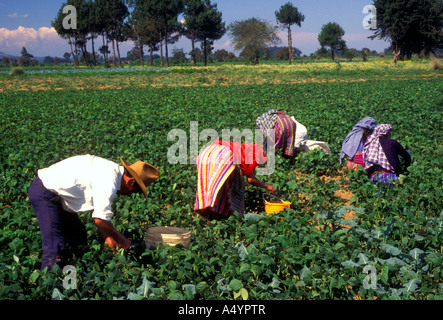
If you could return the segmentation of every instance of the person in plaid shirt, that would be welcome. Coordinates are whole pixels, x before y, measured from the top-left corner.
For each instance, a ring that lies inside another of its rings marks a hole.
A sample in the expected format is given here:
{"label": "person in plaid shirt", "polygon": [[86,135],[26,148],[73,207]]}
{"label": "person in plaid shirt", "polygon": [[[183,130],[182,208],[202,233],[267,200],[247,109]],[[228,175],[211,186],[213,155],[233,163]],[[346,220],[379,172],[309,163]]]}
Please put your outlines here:
{"label": "person in plaid shirt", "polygon": [[411,163],[411,157],[409,154],[397,140],[391,139],[391,134],[392,126],[388,124],[380,124],[375,127],[373,133],[368,138],[365,144],[363,157],[365,169],[369,174],[371,181],[376,182],[386,183],[388,184],[396,180],[400,174],[404,172],[400,164],[399,156],[401,156],[405,162],[405,171]]}
{"label": "person in plaid shirt", "polygon": [[[271,109],[260,115],[256,120],[257,127],[264,137],[263,148],[267,153],[267,140],[273,141],[275,149],[282,149],[283,158],[293,158],[295,155],[295,145],[294,145],[296,137],[296,123],[284,112],[279,111],[275,109]],[[274,130],[274,136],[270,135],[272,130]]]}

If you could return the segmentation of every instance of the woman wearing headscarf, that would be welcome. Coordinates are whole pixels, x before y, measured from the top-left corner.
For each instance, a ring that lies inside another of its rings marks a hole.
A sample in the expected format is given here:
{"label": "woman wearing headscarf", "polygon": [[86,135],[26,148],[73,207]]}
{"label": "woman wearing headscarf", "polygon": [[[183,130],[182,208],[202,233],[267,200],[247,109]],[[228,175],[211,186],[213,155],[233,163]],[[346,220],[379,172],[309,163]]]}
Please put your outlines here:
{"label": "woman wearing headscarf", "polygon": [[[268,139],[273,143],[275,149],[282,149],[283,156],[289,158],[293,157],[295,152],[296,128],[296,124],[288,114],[279,111],[275,109],[271,109],[259,116],[256,120],[257,127],[264,137],[264,148],[267,152],[267,143]],[[271,135],[273,129],[274,131],[274,136]]]}
{"label": "woman wearing headscarf", "polygon": [[359,165],[364,167],[363,156],[363,148],[368,136],[372,133],[377,123],[375,119],[371,117],[366,117],[358,122],[353,128],[351,132],[347,135],[343,142],[340,157],[340,164],[342,164],[343,157],[347,156],[348,160],[346,166],[347,170],[353,170],[357,169]]}
{"label": "woman wearing headscarf", "polygon": [[201,151],[197,159],[197,173],[198,173],[196,197],[194,210],[204,217],[210,220],[216,219],[217,220],[225,219],[232,215],[236,211],[243,216],[244,212],[244,196],[245,190],[244,177],[246,176],[249,183],[255,186],[263,188],[272,193],[275,192],[275,188],[271,185],[263,183],[255,177],[255,168],[259,165],[265,164],[267,160],[260,145],[256,144],[240,144],[217,140]]}
{"label": "woman wearing headscarf", "polygon": [[391,139],[391,133],[392,127],[388,124],[381,124],[376,126],[372,134],[368,138],[364,148],[364,166],[370,177],[371,181],[376,182],[380,182],[388,184],[396,180],[400,174],[404,172],[401,167],[400,164],[399,156],[401,156],[405,162],[405,170],[411,163],[411,157],[408,153],[397,140]]}

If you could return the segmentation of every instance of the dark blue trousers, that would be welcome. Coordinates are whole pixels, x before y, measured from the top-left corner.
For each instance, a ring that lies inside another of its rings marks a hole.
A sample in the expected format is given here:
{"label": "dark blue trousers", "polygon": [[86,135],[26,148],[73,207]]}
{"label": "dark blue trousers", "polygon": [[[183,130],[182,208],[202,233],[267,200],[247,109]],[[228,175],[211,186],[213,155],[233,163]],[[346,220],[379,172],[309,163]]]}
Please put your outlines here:
{"label": "dark blue trousers", "polygon": [[56,194],[51,192],[44,187],[41,180],[37,177],[31,184],[29,189],[28,196],[37,217],[41,233],[43,250],[41,270],[47,267],[51,270],[56,262],[62,266],[66,263],[69,252],[73,252],[77,255],[81,255],[82,249],[81,247],[87,245],[87,233],[84,225],[79,218],[77,213],[69,212],[65,211],[62,206],[60,197]]}

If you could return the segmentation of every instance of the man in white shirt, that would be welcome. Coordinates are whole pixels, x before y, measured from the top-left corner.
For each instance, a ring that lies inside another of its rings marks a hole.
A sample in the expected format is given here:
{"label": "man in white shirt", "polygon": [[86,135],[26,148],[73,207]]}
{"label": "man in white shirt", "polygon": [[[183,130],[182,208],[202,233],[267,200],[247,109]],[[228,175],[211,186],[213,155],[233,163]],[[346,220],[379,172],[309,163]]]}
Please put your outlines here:
{"label": "man in white shirt", "polygon": [[148,200],[146,187],[158,178],[158,170],[151,165],[142,161],[138,161],[132,165],[120,158],[123,166],[108,160],[92,155],[80,155],[63,160],[49,167],[38,171],[38,175],[31,184],[28,195],[39,222],[43,242],[42,270],[46,267],[52,269],[54,263],[59,263],[65,257],[65,252],[71,250],[75,244],[86,245],[86,230],[76,213],[81,212],[92,211],[92,217],[100,235],[111,248],[119,248],[129,249],[130,241],[117,231],[111,221],[113,213],[111,206],[115,194],[129,195],[133,193],[143,193]]}

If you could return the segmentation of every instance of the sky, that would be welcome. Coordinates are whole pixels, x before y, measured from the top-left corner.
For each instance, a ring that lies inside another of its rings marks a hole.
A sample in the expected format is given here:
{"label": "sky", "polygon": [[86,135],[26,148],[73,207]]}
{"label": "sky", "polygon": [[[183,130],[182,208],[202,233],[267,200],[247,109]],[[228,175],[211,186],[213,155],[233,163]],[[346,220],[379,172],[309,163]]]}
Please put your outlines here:
{"label": "sky", "polygon": [[[218,10],[222,12],[222,16],[226,26],[235,21],[245,20],[253,17],[262,19],[272,24],[276,25],[275,11],[289,1],[306,17],[300,28],[293,25],[292,30],[293,46],[301,50],[303,54],[308,55],[316,51],[320,47],[317,37],[323,25],[329,22],[336,22],[346,31],[343,38],[346,42],[348,47],[359,50],[366,47],[379,52],[388,47],[390,43],[380,40],[371,40],[366,38],[374,33],[363,27],[363,20],[368,14],[363,12],[364,6],[372,4],[372,0],[231,0],[212,0],[211,2],[217,4]],[[21,47],[26,47],[27,51],[36,57],[53,56],[62,57],[65,52],[70,52],[68,42],[57,35],[51,24],[65,0],[0,0],[0,51],[12,55],[20,56]],[[214,49],[225,49],[238,55],[239,52],[234,51],[229,34],[214,42]],[[169,53],[175,48],[183,49],[185,53],[191,51],[191,44],[189,39],[183,37],[177,42],[169,46]],[[133,43],[129,41],[122,44],[120,50],[123,57],[133,47]],[[278,34],[281,39],[280,46],[287,46],[287,31],[279,30]]]}

